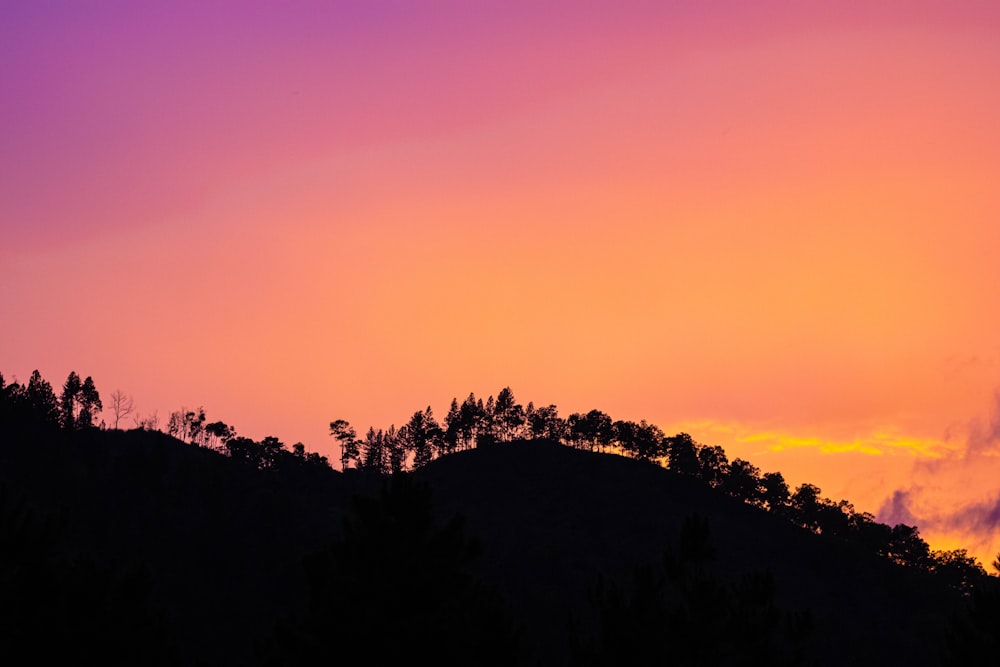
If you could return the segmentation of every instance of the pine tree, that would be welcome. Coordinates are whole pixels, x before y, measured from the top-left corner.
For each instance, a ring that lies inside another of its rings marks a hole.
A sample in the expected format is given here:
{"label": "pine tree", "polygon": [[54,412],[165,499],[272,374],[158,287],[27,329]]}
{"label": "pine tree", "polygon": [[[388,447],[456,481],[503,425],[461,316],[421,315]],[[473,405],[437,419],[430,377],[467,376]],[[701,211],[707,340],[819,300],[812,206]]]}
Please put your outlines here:
{"label": "pine tree", "polygon": [[60,397],[61,415],[62,427],[68,429],[72,429],[77,428],[76,409],[82,387],[82,383],[79,377],[75,371],[71,371],[64,384],[62,393]]}

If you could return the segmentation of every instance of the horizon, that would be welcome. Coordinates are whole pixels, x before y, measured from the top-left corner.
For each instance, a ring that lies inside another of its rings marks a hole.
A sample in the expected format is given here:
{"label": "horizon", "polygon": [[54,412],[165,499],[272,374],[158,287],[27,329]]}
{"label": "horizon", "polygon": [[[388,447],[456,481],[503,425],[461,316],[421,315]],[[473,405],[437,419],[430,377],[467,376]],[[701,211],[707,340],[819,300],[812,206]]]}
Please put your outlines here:
{"label": "horizon", "polygon": [[649,6],[644,3],[477,4],[388,2],[204,7],[193,2],[147,9],[123,2],[89,8],[55,2],[5,7],[0,39],[0,258],[7,269],[0,290],[0,373],[24,383],[36,367],[57,391],[70,371],[93,377],[104,401],[116,389],[133,396],[140,414],[198,407],[253,439],[273,435],[335,459],[328,423],[345,418],[359,431],[398,425],[429,404],[440,421],[452,398],[491,396],[509,386],[521,404],[557,405],[561,416],[597,408],[617,419],[645,420],[784,475],[793,486],[807,481],[888,523],[914,524],[934,549],[967,548],[987,566],[1000,549],[1000,417],[999,266],[1000,198],[995,188],[1000,108],[1000,8],[988,2],[821,8],[779,2]]}

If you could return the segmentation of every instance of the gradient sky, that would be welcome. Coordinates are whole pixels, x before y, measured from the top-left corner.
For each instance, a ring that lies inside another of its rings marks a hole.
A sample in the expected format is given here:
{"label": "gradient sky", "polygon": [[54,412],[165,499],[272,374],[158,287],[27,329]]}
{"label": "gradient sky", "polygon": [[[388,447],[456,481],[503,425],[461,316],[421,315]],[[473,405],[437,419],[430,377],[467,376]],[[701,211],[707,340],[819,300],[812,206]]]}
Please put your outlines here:
{"label": "gradient sky", "polygon": [[646,419],[782,473],[794,484],[809,481],[890,523],[916,523],[934,548],[967,547],[987,562],[1000,550],[1000,110],[1000,5],[994,2],[818,3],[780,2],[112,2],[4,1],[0,13],[0,373],[26,381],[35,367],[58,388],[71,369],[92,377],[105,398],[116,388],[132,394],[142,414],[199,406],[254,439],[272,434],[334,456],[327,423],[344,417],[359,429],[399,425],[429,402],[440,418],[454,396],[493,394],[509,385],[521,402],[556,403],[563,415],[597,407],[620,419]]}

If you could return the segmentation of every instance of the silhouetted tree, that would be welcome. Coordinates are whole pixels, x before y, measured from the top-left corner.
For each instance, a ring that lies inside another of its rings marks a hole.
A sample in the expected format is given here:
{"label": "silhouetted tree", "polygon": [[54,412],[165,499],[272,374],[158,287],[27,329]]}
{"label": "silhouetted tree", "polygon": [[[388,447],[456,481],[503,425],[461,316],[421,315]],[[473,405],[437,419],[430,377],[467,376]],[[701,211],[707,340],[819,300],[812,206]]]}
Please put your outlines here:
{"label": "silhouetted tree", "polygon": [[276,436],[267,436],[258,444],[259,456],[258,468],[274,468],[278,466],[283,454],[287,453],[284,444]]}
{"label": "silhouetted tree", "polygon": [[727,494],[741,499],[749,504],[758,505],[762,504],[762,494],[760,472],[758,468],[744,459],[736,458],[730,463],[727,474],[723,478],[721,487]]}
{"label": "silhouetted tree", "polygon": [[510,387],[505,387],[498,393],[496,401],[493,407],[493,416],[494,434],[497,440],[504,442],[508,442],[515,438],[520,436],[522,428],[525,422],[525,416],[523,407],[517,403]]}
{"label": "silhouetted tree", "polygon": [[566,436],[566,425],[564,420],[559,417],[557,408],[554,404],[534,409],[531,417],[527,421],[530,437],[536,439],[547,439],[557,443]]}
{"label": "silhouetted tree", "polygon": [[134,402],[131,395],[125,395],[121,390],[117,389],[110,395],[109,404],[109,409],[111,410],[113,419],[113,427],[116,431],[119,427],[119,422],[134,411]]}
{"label": "silhouetted tree", "polygon": [[188,442],[192,444],[203,444],[203,430],[206,419],[205,410],[200,406],[197,411],[185,411],[183,417],[183,429],[186,434]]}
{"label": "silhouetted tree", "polygon": [[638,423],[630,421],[619,420],[613,423],[612,428],[613,438],[627,455],[640,460],[652,461],[662,455],[664,438],[663,433],[658,427],[648,424],[644,420]]}
{"label": "silhouetted tree", "polygon": [[393,468],[402,469],[405,459],[405,452],[399,440],[395,426],[391,425],[387,431],[370,429],[361,445],[362,451],[362,460],[361,467],[365,470],[381,474],[389,474]]}
{"label": "silhouetted tree", "polygon": [[456,397],[452,399],[448,412],[443,420],[444,428],[443,442],[444,446],[444,453],[453,453],[458,447],[461,434],[461,414],[459,405]]}
{"label": "silhouetted tree", "polygon": [[492,445],[496,443],[498,438],[497,424],[495,418],[495,400],[491,394],[478,412],[480,416],[476,439],[476,446],[480,447]]}
{"label": "silhouetted tree", "polygon": [[423,411],[416,411],[407,424],[404,438],[405,448],[413,453],[413,464],[414,468],[422,467],[431,461],[435,450],[440,448],[440,443],[442,439],[442,432],[433,414],[430,405]]}
{"label": "silhouetted tree", "polygon": [[591,439],[592,443],[592,448],[598,448],[603,451],[610,446],[614,439],[613,422],[612,418],[607,414],[599,410],[595,409],[588,412],[584,420],[587,425],[587,432]]}
{"label": "silhouetted tree", "polygon": [[221,421],[205,424],[204,432],[208,439],[209,446],[216,447],[219,442],[223,446],[230,440],[236,437],[236,431],[234,427],[228,425]]}
{"label": "silhouetted tree", "polygon": [[667,439],[666,443],[668,464],[669,469],[687,475],[698,476],[700,469],[698,458],[697,445],[688,433],[680,433]]}
{"label": "silhouetted tree", "polygon": [[63,427],[67,429],[73,429],[77,427],[77,408],[79,401],[79,397],[82,387],[82,382],[75,371],[71,371],[67,378],[60,396],[61,418]]}
{"label": "silhouetted tree", "polygon": [[483,424],[485,417],[485,408],[481,400],[477,400],[471,392],[459,409],[459,443],[462,449],[468,449],[476,445],[478,437],[483,430]]}
{"label": "silhouetted tree", "polygon": [[947,582],[949,586],[967,595],[981,585],[987,584],[987,573],[980,563],[964,549],[956,549],[952,550],[936,550],[929,553],[930,567],[931,571],[941,579]]}
{"label": "silhouetted tree", "polygon": [[612,427],[614,434],[614,440],[624,453],[633,457],[637,457],[638,424],[632,421],[618,420],[613,423]]}
{"label": "silhouetted tree", "polygon": [[100,413],[103,409],[102,403],[97,389],[92,378],[88,375],[83,382],[78,394],[79,410],[76,421],[76,428],[89,428],[94,426],[93,422],[96,415]]}
{"label": "silhouetted tree", "polygon": [[769,511],[777,513],[783,512],[787,507],[791,494],[788,486],[783,476],[780,472],[771,472],[763,474],[761,478],[762,498],[765,506]]}
{"label": "silhouetted tree", "polygon": [[353,461],[360,464],[360,450],[355,429],[345,420],[339,419],[330,423],[330,433],[334,438],[340,442],[342,470],[346,470],[350,462]]}
{"label": "silhouetted tree", "polygon": [[897,563],[919,567],[925,567],[929,564],[930,556],[929,546],[919,535],[917,527],[904,524],[897,524],[891,528],[888,557]]}
{"label": "silhouetted tree", "polygon": [[390,425],[389,429],[385,432],[384,441],[384,450],[387,457],[388,467],[382,470],[382,474],[394,474],[402,472],[406,470],[407,455],[406,443],[408,438],[407,429],[405,425],[398,430],[394,425]]}
{"label": "silhouetted tree", "polygon": [[195,411],[183,407],[179,410],[171,412],[167,425],[167,433],[173,437],[192,444],[203,444],[204,426],[206,419],[204,408],[200,407]]}
{"label": "silhouetted tree", "polygon": [[721,446],[704,446],[697,449],[699,476],[712,487],[717,487],[723,484],[730,474],[730,466],[727,455]]}
{"label": "silhouetted tree", "polygon": [[4,392],[11,403],[14,411],[18,413],[18,419],[24,424],[55,426],[60,425],[60,416],[59,403],[51,386],[40,374],[36,368],[31,375],[27,385],[22,387],[16,383],[7,388]]}
{"label": "silhouetted tree", "polygon": [[820,503],[820,531],[825,534],[846,538],[850,537],[855,528],[854,517],[855,513],[853,505],[846,500],[834,501],[827,499],[822,499]]}
{"label": "silhouetted tree", "polygon": [[614,423],[610,416],[594,408],[586,414],[574,413],[567,419],[567,426],[569,433],[569,438],[574,447],[581,448],[585,446],[592,451],[599,447],[603,449],[610,445],[615,436],[614,429]]}
{"label": "silhouetted tree", "polygon": [[229,455],[232,459],[254,467],[259,467],[260,461],[261,460],[258,443],[247,437],[234,437],[225,442],[224,446]]}
{"label": "silhouetted tree", "polygon": [[819,532],[821,527],[822,515],[820,488],[810,483],[802,483],[794,492],[790,498],[790,514],[795,523],[814,532]]}

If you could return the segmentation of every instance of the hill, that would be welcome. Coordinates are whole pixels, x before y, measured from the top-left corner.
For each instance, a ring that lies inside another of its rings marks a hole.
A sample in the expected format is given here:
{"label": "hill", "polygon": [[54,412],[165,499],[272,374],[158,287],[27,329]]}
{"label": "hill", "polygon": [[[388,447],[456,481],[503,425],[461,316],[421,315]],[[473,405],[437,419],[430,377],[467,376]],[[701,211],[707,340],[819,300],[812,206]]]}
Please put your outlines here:
{"label": "hill", "polygon": [[810,533],[783,519],[722,494],[689,477],[650,464],[614,455],[587,452],[547,443],[522,442],[458,453],[433,462],[416,473],[432,485],[440,513],[464,512],[472,532],[480,535],[486,545],[483,569],[502,584],[524,623],[527,637],[546,659],[542,662],[555,665],[566,647],[552,644],[549,638],[560,636],[570,610],[587,611],[587,592],[599,574],[624,582],[636,565],[656,562],[680,532],[685,517],[695,514],[706,517],[718,556],[715,570],[722,579],[734,579],[745,573],[766,570],[775,576],[777,604],[788,611],[810,609],[815,622],[808,652],[821,664],[940,664],[947,614],[957,607],[956,595],[926,575],[863,552],[846,542]]}
{"label": "hill", "polygon": [[[600,576],[627,589],[636,566],[661,562],[664,550],[675,543],[688,516],[705,517],[717,555],[711,576],[728,583],[749,572],[769,571],[774,577],[776,606],[787,611],[810,610],[814,622],[806,643],[807,664],[939,664],[947,615],[962,603],[957,593],[925,572],[901,567],[830,536],[817,535],[708,487],[702,482],[644,462],[542,442],[512,442],[446,455],[412,474],[430,486],[435,515],[441,525],[457,513],[467,517],[467,532],[480,539],[484,549],[474,572],[502,594],[521,633],[526,663],[556,665],[567,662],[571,623],[590,634],[597,626],[593,592]],[[343,538],[342,520],[352,515],[352,497],[377,495],[384,479],[356,471],[341,474],[324,467],[251,468],[212,450],[190,445],[155,431],[45,430],[19,432],[0,446],[0,482],[10,508],[23,497],[36,523],[45,524],[51,537],[45,558],[70,562],[84,553],[121,571],[145,571],[149,582],[148,613],[161,611],[172,653],[184,664],[243,664],[255,662],[255,646],[266,643],[277,622],[308,614],[310,584],[302,559]],[[23,521],[7,510],[0,532],[9,545]]]}

